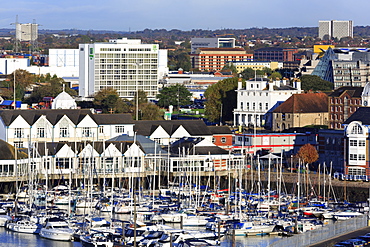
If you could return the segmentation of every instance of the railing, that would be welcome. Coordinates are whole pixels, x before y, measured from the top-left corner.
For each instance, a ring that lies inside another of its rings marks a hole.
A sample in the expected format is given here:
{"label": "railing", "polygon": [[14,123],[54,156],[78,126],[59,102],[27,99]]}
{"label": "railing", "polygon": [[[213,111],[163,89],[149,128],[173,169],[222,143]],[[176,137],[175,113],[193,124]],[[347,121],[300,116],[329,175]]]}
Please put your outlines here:
{"label": "railing", "polygon": [[276,247],[297,246],[307,246],[312,245],[331,238],[362,228],[367,226],[368,220],[368,215],[363,215],[365,216],[357,217],[343,221],[339,221],[332,224],[326,225],[317,229],[300,234],[295,235],[292,237],[282,239],[272,243],[268,246]]}

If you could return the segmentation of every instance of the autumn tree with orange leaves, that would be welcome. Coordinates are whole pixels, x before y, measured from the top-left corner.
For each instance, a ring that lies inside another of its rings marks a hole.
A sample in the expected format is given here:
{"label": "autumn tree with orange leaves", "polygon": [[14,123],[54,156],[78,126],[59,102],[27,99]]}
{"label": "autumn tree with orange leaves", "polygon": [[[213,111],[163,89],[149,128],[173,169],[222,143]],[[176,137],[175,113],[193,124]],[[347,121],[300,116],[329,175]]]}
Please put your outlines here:
{"label": "autumn tree with orange leaves", "polygon": [[319,156],[317,151],[315,147],[308,143],[308,144],[303,145],[299,150],[297,154],[297,155],[304,163],[309,164],[310,164],[318,160]]}

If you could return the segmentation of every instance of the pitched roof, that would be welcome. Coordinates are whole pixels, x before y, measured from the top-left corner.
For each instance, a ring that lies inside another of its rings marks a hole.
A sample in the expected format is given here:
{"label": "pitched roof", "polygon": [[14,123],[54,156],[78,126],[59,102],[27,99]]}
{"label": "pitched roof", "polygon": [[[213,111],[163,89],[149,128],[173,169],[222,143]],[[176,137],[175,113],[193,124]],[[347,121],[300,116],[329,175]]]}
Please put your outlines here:
{"label": "pitched roof", "polygon": [[362,124],[366,125],[370,125],[370,107],[359,107],[344,123],[344,124],[348,124],[353,121],[358,121],[362,122]]}
{"label": "pitched roof", "polygon": [[87,114],[98,124],[121,124],[125,123],[132,124],[134,123],[130,114],[93,114],[90,110],[86,109],[47,109],[33,110],[28,109],[28,110],[0,110],[0,116],[7,127],[19,116],[22,116],[29,125],[33,125],[40,117],[44,115],[51,124],[54,125],[64,116],[67,116],[76,126]]}
{"label": "pitched roof", "polygon": [[134,124],[131,114],[127,113],[123,113],[121,114],[94,114],[93,117],[96,122],[100,125],[109,124]]}
{"label": "pitched roof", "polygon": [[182,155],[182,151],[189,155],[199,155],[218,154],[228,154],[229,152],[215,145],[209,146],[197,146],[198,143],[203,142],[201,141],[205,138],[181,138],[181,139],[175,142],[171,145],[170,150],[173,155]]}
{"label": "pitched roof", "polygon": [[305,94],[295,94],[290,97],[273,111],[275,113],[305,113],[328,112],[328,96],[324,93],[307,93]]}
{"label": "pitched roof", "polygon": [[338,88],[336,90],[327,96],[332,97],[339,97],[345,93],[347,92],[352,98],[361,98],[362,93],[364,88],[362,87],[355,87],[346,86]]}
{"label": "pitched roof", "polygon": [[139,121],[135,121],[134,131],[136,131],[138,135],[149,136],[160,126],[170,135],[171,135],[182,125],[191,136],[196,136],[213,135],[202,120],[157,120],[159,121],[151,120],[141,120]]}
{"label": "pitched roof", "polygon": [[232,132],[229,127],[225,126],[208,126],[208,128],[212,134],[232,134]]}

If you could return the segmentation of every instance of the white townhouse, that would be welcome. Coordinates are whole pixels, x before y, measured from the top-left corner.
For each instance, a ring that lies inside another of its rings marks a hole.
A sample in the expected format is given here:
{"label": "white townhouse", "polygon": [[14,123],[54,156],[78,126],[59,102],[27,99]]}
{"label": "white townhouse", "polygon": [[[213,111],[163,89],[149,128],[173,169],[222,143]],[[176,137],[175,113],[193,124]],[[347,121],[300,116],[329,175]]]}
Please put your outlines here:
{"label": "white townhouse", "polygon": [[246,81],[246,85],[243,89],[242,82],[238,82],[237,97],[237,107],[234,111],[234,126],[255,126],[260,127],[264,126],[268,128],[272,123],[272,115],[265,114],[273,110],[292,95],[302,93],[300,82],[296,80],[294,87],[289,85],[286,80],[278,81],[273,81],[267,78],[257,78]]}
{"label": "white townhouse", "polygon": [[370,141],[369,135],[370,131],[370,107],[359,107],[357,111],[350,116],[344,123],[344,171],[346,175],[351,176],[370,176],[370,157],[369,153]]}
{"label": "white townhouse", "polygon": [[18,147],[28,147],[29,143],[38,142],[55,142],[66,141],[70,142],[89,141],[100,141],[109,139],[121,134],[133,135],[134,122],[130,114],[94,114],[91,110],[71,109],[58,109],[52,110],[48,109],[46,110],[4,110],[0,111],[0,139]]}

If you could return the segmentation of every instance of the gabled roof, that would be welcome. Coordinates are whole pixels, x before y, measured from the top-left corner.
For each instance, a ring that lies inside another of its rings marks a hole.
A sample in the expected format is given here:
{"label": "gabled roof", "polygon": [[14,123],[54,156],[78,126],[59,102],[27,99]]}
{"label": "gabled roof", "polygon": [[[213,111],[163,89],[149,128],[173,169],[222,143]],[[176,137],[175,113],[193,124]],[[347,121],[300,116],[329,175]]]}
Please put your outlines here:
{"label": "gabled roof", "polygon": [[[156,155],[163,154],[167,154],[167,151],[161,148],[161,146],[154,141],[141,135],[136,135],[136,142],[146,154],[158,154]],[[133,143],[135,140],[135,136],[121,135],[116,137],[115,137],[108,140],[108,142],[113,142],[111,143],[118,142],[129,142]]]}
{"label": "gabled roof", "polygon": [[366,125],[370,125],[370,107],[359,107],[344,123],[344,124],[348,124],[354,121],[358,121],[362,122],[362,124]]}
{"label": "gabled roof", "polygon": [[232,134],[232,132],[229,127],[225,126],[208,126],[208,128],[212,134]]}
{"label": "gabled roof", "polygon": [[203,138],[181,138],[181,139],[175,142],[171,145],[170,150],[173,155],[179,155],[179,156],[183,154],[183,152],[188,155],[201,155],[216,154],[220,155],[221,154],[228,154],[229,152],[215,145],[209,146],[197,146],[197,144],[203,141]]}
{"label": "gabled roof", "polygon": [[361,98],[362,93],[364,88],[362,87],[355,87],[346,86],[338,88],[336,90],[327,96],[332,97],[339,97],[343,95],[344,93],[348,93],[352,98]]}
{"label": "gabled roof", "polygon": [[290,97],[273,111],[275,113],[311,113],[324,112],[328,112],[328,96],[324,93],[308,93],[304,94],[295,94]]}
{"label": "gabled roof", "polygon": [[6,126],[9,126],[18,116],[22,116],[29,125],[33,125],[41,116],[45,115],[47,120],[54,126],[64,116],[68,117],[76,126],[87,114],[99,125],[104,124],[132,124],[134,123],[130,114],[93,114],[90,110],[86,109],[51,109],[33,110],[27,109],[29,110],[1,110],[0,115]]}
{"label": "gabled roof", "polygon": [[137,132],[138,135],[149,136],[160,126],[171,136],[179,127],[179,126],[183,126],[188,133],[193,136],[213,135],[202,120],[157,120],[159,121],[151,120],[141,120],[139,121],[135,121],[134,131]]}
{"label": "gabled roof", "polygon": [[97,124],[101,125],[116,124],[134,124],[131,114],[127,113],[122,113],[124,114],[94,114],[93,117]]}

